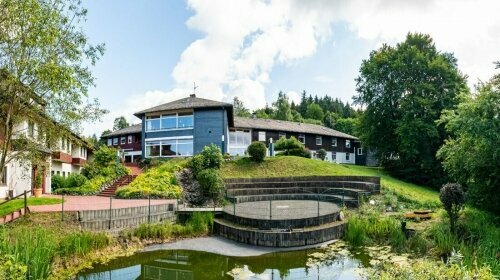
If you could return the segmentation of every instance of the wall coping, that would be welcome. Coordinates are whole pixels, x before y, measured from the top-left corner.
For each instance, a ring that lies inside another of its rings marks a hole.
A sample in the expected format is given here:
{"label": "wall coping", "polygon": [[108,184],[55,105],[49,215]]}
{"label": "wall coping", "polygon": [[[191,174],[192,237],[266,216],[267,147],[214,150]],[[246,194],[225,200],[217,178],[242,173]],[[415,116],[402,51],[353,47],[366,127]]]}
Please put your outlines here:
{"label": "wall coping", "polygon": [[365,182],[369,183],[380,184],[380,177],[374,176],[292,176],[288,177],[277,177],[255,178],[227,178],[223,180],[227,184],[250,183],[275,182],[293,182],[316,181],[340,181],[361,182]]}

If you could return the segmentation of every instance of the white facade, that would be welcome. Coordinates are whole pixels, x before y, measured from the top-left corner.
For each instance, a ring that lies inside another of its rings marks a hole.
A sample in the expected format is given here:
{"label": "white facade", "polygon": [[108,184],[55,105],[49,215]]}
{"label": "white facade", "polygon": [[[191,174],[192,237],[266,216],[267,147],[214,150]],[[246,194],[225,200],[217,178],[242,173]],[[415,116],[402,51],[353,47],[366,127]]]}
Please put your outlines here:
{"label": "white facade", "polygon": [[237,155],[241,156],[245,155],[245,153],[248,147],[251,143],[251,130],[237,129],[231,129],[229,132],[229,138],[228,153],[232,156],[237,156]]}
{"label": "white facade", "polygon": [[[325,159],[325,161],[327,161],[342,164],[355,164],[355,153],[337,152],[327,151]],[[317,152],[319,151],[311,151],[311,157],[314,159],[318,159]]]}

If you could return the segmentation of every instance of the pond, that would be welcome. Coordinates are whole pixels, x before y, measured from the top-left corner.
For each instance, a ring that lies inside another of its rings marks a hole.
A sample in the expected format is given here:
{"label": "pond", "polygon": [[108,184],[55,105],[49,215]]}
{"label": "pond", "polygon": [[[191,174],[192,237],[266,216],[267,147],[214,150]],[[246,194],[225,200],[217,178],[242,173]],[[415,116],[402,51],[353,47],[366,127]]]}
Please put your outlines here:
{"label": "pond", "polygon": [[329,246],[324,248],[272,253],[258,256],[246,257],[231,257],[204,252],[183,250],[164,250],[138,253],[129,257],[118,258],[105,265],[96,265],[93,269],[82,272],[76,279],[83,280],[107,280],[157,279],[194,280],[201,279],[205,280],[218,279],[359,279],[359,268],[370,266],[368,255],[361,251],[352,253],[341,243],[335,246]]}

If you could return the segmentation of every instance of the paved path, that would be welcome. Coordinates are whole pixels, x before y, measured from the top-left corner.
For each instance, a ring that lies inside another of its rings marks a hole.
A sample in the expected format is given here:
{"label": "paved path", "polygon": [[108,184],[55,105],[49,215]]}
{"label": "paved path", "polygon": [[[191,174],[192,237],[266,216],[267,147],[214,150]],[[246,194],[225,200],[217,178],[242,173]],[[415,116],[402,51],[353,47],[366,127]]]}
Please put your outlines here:
{"label": "paved path", "polygon": [[261,255],[274,252],[299,250],[322,247],[337,241],[335,240],[313,245],[294,247],[282,248],[254,246],[240,243],[217,236],[212,236],[210,237],[194,238],[177,241],[172,243],[153,245],[146,247],[143,251],[147,252],[159,250],[188,250],[208,252],[227,256],[244,257]]}
{"label": "paved path", "polygon": [[[98,196],[70,196],[64,195],[64,211],[94,210],[110,209],[110,198]],[[113,209],[143,206],[148,206],[148,199],[120,199],[112,198],[111,205]],[[62,204],[55,204],[53,205],[49,205],[31,206],[29,207],[32,212],[57,212],[62,210]],[[151,205],[155,205],[171,203],[175,204],[177,200],[159,199],[151,199]],[[42,197],[61,198],[61,195],[45,195]]]}

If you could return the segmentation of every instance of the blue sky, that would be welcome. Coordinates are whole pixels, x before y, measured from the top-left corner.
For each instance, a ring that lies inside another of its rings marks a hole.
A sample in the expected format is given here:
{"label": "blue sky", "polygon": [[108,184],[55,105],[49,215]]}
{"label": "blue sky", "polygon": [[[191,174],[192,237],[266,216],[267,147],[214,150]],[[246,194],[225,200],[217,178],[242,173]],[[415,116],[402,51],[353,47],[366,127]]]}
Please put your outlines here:
{"label": "blue sky", "polygon": [[100,122],[84,125],[84,135],[99,134],[111,128],[113,119],[122,115],[132,122],[138,121],[131,113],[145,108],[187,96],[191,92],[193,81],[199,85],[197,96],[230,102],[237,95],[249,108],[257,108],[273,101],[281,89],[296,101],[302,91],[322,96],[326,94],[350,102],[355,92],[355,80],[362,59],[367,58],[371,50],[378,48],[384,42],[394,44],[411,31],[430,33],[439,49],[455,52],[463,72],[469,75],[471,84],[488,78],[493,72],[492,61],[500,59],[497,51],[500,47],[500,22],[494,12],[500,9],[497,1],[476,1],[426,0],[417,5],[410,0],[365,2],[360,0],[344,1],[317,0],[313,1],[203,0],[142,1],[120,0],[87,0],[82,3],[88,10],[87,20],[82,27],[93,43],[106,43],[106,53],[92,70],[96,79],[96,87],[90,89],[90,96],[99,98],[102,106],[111,112]]}

